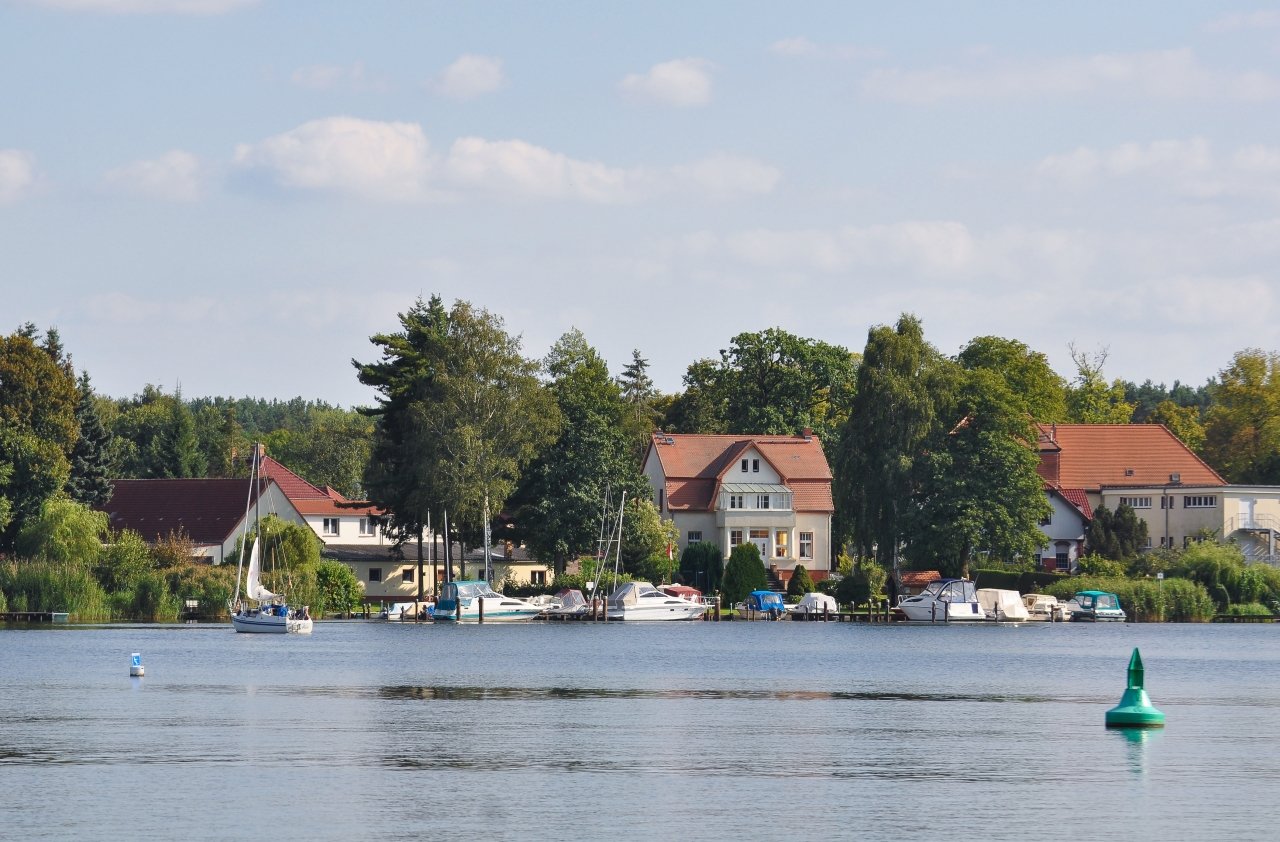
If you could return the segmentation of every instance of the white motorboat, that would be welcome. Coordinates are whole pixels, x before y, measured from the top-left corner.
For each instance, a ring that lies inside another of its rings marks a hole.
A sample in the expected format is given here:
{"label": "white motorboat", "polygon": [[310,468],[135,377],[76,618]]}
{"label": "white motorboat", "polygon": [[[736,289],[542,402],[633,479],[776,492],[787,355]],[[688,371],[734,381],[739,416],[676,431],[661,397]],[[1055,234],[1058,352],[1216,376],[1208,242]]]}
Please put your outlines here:
{"label": "white motorboat", "polygon": [[983,588],[976,591],[978,599],[986,615],[987,619],[999,622],[1025,622],[1030,619],[1030,615],[1018,592],[1014,590]]}
{"label": "white motorboat", "polygon": [[448,582],[442,587],[440,598],[436,601],[433,619],[437,622],[509,622],[530,620],[543,612],[544,608],[527,601],[505,596],[493,590],[487,582],[477,580]]}
{"label": "white motorboat", "polygon": [[804,595],[798,603],[787,608],[787,613],[792,616],[821,615],[830,614],[834,615],[839,613],[838,604],[833,596],[817,592],[809,592]]}
{"label": "white motorboat", "polygon": [[922,593],[901,600],[895,608],[906,620],[920,622],[986,621],[987,617],[977,597],[974,583],[968,580],[954,579],[940,579],[929,584]]}
{"label": "white motorboat", "polygon": [[608,620],[641,621],[661,621],[690,620],[700,618],[709,608],[707,604],[692,601],[682,596],[667,593],[646,582],[633,582],[622,583],[608,596],[606,604],[606,615]]}
{"label": "white motorboat", "polygon": [[589,609],[588,603],[580,589],[563,589],[556,595],[557,603],[544,609],[542,616],[560,619],[585,615]]}
{"label": "white motorboat", "polygon": [[1064,603],[1060,602],[1056,597],[1044,594],[1033,594],[1024,594],[1022,599],[1029,615],[1028,619],[1032,621],[1053,622],[1060,622],[1069,618],[1069,614]]}

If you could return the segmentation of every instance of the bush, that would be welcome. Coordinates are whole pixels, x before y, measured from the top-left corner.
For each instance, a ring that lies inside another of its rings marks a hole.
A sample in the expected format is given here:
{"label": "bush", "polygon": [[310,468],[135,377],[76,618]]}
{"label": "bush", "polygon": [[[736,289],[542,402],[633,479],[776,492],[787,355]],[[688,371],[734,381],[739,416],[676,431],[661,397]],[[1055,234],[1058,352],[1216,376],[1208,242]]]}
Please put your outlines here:
{"label": "bush", "polygon": [[317,568],[316,577],[320,599],[315,608],[315,616],[322,616],[332,613],[343,613],[356,610],[364,598],[364,590],[361,583],[352,570],[345,564],[332,560],[322,560]]}
{"label": "bush", "polygon": [[813,581],[804,565],[797,565],[794,570],[788,582],[786,591],[787,595],[795,597],[802,597],[806,594],[815,590]]}
{"label": "bush", "polygon": [[1114,578],[1123,577],[1127,575],[1126,567],[1123,563],[1111,560],[1098,555],[1091,554],[1081,557],[1078,561],[1078,574],[1085,576],[1090,576]]}
{"label": "bush", "polygon": [[1214,603],[1203,586],[1185,579],[1166,579],[1163,583],[1147,579],[1107,578],[1082,576],[1059,582],[1045,589],[1046,593],[1062,599],[1069,599],[1078,591],[1099,590],[1115,593],[1118,597],[1131,622],[1205,622],[1210,620],[1215,612]]}
{"label": "bush", "polygon": [[10,611],[64,611],[75,616],[79,620],[104,620],[110,618],[110,607],[105,593],[87,568],[78,565],[39,561],[13,561],[0,565],[0,591],[4,592]]}
{"label": "bush", "polygon": [[1232,603],[1256,602],[1270,605],[1280,599],[1280,571],[1265,565],[1246,565],[1244,556],[1236,546],[1205,541],[1193,544],[1179,554],[1169,571],[1169,576],[1186,579],[1200,583],[1213,598],[1221,610],[1226,611]]}
{"label": "bush", "polygon": [[719,589],[723,577],[724,561],[719,545],[711,542],[701,541],[689,545],[682,554],[680,560],[680,571],[686,583],[706,593],[712,593]]}
{"label": "bush", "polygon": [[751,591],[764,589],[767,585],[767,575],[759,550],[754,543],[744,543],[734,548],[726,565],[722,583],[723,603],[731,606],[745,599]]}
{"label": "bush", "polygon": [[1240,603],[1229,606],[1225,613],[1231,616],[1273,616],[1272,610],[1265,605],[1256,602],[1252,603]]}

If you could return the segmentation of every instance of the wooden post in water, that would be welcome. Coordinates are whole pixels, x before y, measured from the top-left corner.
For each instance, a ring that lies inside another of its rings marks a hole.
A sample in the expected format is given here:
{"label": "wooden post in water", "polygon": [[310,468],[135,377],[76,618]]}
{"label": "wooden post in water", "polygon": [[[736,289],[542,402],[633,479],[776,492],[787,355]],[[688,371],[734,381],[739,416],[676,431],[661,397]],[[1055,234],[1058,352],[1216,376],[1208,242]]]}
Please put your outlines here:
{"label": "wooden post in water", "polygon": [[484,620],[484,606],[483,597],[477,597],[478,609],[478,622],[483,624]]}
{"label": "wooden post in water", "polygon": [[460,593],[456,597],[455,613],[456,621],[461,624],[463,611]]}

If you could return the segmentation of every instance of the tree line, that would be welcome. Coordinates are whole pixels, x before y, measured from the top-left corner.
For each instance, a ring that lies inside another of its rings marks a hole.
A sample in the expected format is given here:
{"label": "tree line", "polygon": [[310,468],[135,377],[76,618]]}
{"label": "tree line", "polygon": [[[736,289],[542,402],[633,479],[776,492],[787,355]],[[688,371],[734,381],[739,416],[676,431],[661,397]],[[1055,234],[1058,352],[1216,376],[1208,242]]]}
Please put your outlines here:
{"label": "tree line", "polygon": [[598,552],[604,501],[628,493],[624,558],[630,571],[658,578],[673,571],[675,537],[658,517],[640,467],[652,431],[791,435],[809,428],[822,440],[833,469],[837,536],[860,556],[888,563],[897,555],[960,573],[975,559],[1032,559],[1043,540],[1038,526],[1047,506],[1037,474],[1033,423],[1162,423],[1232,483],[1280,483],[1280,355],[1255,349],[1240,350],[1216,378],[1198,387],[1106,380],[1106,352],[1071,349],[1076,371],[1070,380],[1053,371],[1044,355],[1013,339],[978,336],[952,357],[927,342],[921,321],[905,313],[895,324],[872,327],[860,352],[774,328],[735,335],[715,357],[692,361],[676,394],[658,392],[639,349],[616,376],[582,333],[571,329],[541,359],[531,359],[498,315],[461,300],[448,307],[435,295],[399,313],[397,331],[371,336],[371,360],[353,360],[354,376],[377,393],[373,406],[346,409],[310,399],[190,398],[149,385],[128,399],[97,395],[86,370],[77,371],[56,330],[26,324],[0,340],[0,552],[13,552],[18,531],[52,498],[100,507],[109,497],[112,478],[242,476],[244,455],[255,440],[302,477],[388,509],[391,534],[410,545],[447,516],[464,543],[478,545],[488,510],[494,530],[562,570],[570,560]]}

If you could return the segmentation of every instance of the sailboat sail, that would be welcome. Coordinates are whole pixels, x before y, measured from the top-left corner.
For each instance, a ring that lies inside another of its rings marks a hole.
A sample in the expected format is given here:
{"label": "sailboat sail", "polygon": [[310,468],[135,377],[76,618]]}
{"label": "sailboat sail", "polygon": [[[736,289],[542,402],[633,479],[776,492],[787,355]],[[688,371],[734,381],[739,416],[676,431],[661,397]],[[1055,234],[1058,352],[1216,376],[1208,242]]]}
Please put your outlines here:
{"label": "sailboat sail", "polygon": [[259,548],[259,543],[255,537],[251,548],[247,579],[247,597],[260,602],[273,602],[279,600],[280,596],[267,590],[261,585],[260,578],[261,570]]}

